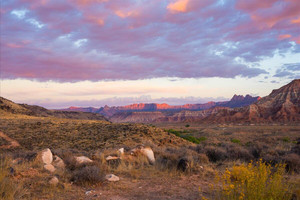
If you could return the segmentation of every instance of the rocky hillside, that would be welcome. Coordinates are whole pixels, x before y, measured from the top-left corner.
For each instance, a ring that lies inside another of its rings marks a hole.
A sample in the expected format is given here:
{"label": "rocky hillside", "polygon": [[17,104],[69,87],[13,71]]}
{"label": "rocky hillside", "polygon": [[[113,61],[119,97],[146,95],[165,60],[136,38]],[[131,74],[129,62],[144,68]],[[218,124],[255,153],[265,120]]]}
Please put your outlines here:
{"label": "rocky hillside", "polygon": [[2,115],[9,114],[19,114],[32,116],[43,117],[55,117],[59,118],[78,119],[103,120],[106,121],[108,120],[103,116],[99,114],[95,113],[82,112],[76,111],[67,111],[49,110],[45,108],[38,106],[29,105],[25,104],[18,104],[11,101],[2,97],[0,97],[0,112]]}
{"label": "rocky hillside", "polygon": [[261,99],[257,102],[248,106],[242,108],[236,109],[223,109],[216,113],[209,116],[202,120],[202,122],[214,123],[221,122],[228,122],[251,123],[270,123],[274,122],[287,123],[295,123],[300,122],[300,79],[297,79],[286,85],[278,89],[272,91],[271,94]]}

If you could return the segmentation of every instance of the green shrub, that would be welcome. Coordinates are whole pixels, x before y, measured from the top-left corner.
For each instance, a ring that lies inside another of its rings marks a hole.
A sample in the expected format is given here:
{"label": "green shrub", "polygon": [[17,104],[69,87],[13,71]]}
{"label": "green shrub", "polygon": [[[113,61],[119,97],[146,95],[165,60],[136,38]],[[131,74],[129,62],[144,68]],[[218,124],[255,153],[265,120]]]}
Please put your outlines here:
{"label": "green shrub", "polygon": [[231,139],[232,144],[233,143],[240,144],[240,140],[238,139],[233,139],[235,138]]}
{"label": "green shrub", "polygon": [[181,137],[181,135],[180,131],[177,131],[173,129],[169,129],[168,131],[167,129],[167,132],[175,135],[179,137]]}
{"label": "green shrub", "polygon": [[281,139],[283,140],[281,141],[289,143],[291,141],[289,137],[285,137]]}
{"label": "green shrub", "polygon": [[187,131],[186,130],[182,131],[177,131],[173,129],[169,129],[168,131],[167,129],[167,132],[175,135],[189,141],[194,143],[196,144],[200,144],[200,142],[205,141],[207,138],[203,136],[199,138],[193,137],[195,136],[187,135],[182,135],[182,133],[187,133]]}
{"label": "green shrub", "polygon": [[187,128],[191,126],[188,124],[185,125],[186,129]]}
{"label": "green shrub", "polygon": [[188,136],[190,135],[186,136],[183,136],[183,139],[187,140],[194,143],[199,144],[200,143],[199,139],[193,136]]}

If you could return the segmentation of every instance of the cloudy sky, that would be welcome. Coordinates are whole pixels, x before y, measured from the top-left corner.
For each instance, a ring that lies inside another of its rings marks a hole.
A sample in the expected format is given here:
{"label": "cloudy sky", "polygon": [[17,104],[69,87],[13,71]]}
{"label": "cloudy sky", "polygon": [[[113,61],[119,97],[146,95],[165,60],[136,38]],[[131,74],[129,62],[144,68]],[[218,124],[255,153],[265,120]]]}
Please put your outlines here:
{"label": "cloudy sky", "polygon": [[196,103],[230,99],[234,94],[267,96],[273,89],[278,88],[296,78],[300,78],[300,0],[294,0],[94,0],[1,0],[1,96],[20,103],[36,104],[50,108],[59,108],[71,106],[85,106],[122,105],[141,102],[151,102],[175,104]]}

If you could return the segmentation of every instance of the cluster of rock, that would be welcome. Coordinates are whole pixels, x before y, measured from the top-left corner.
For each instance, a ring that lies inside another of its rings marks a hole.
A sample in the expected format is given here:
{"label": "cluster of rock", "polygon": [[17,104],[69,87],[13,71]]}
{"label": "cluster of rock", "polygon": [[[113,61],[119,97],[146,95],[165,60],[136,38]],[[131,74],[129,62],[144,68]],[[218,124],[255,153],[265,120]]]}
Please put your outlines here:
{"label": "cluster of rock", "polygon": [[[154,151],[150,147],[146,147],[142,145],[139,145],[128,152],[124,152],[124,148],[119,149],[118,152],[118,156],[107,156],[106,159],[107,162],[119,160],[124,160],[133,161],[139,156],[145,156],[151,165],[155,163]],[[53,154],[49,148],[48,148],[38,153],[38,157],[42,162],[44,166],[43,167],[45,170],[52,174],[58,169],[64,170],[65,168],[65,164],[63,160],[59,157],[57,155],[53,155]],[[75,160],[77,165],[88,164],[86,163],[91,163],[94,161],[89,158],[85,156],[75,156],[74,159]],[[119,177],[113,174],[109,174],[105,176],[105,180],[113,182],[118,181],[121,179]],[[58,177],[55,176],[50,179],[49,184],[56,186],[59,182]]]}
{"label": "cluster of rock", "polygon": [[128,152],[124,152],[124,148],[120,148],[118,151],[119,156],[112,156],[110,155],[106,157],[106,161],[111,162],[111,161],[120,160],[124,160],[131,161],[136,160],[134,159],[138,157],[136,156],[145,156],[151,165],[155,163],[155,158],[153,150],[149,147],[146,147],[142,145],[138,145],[138,146],[132,149]]}
{"label": "cluster of rock", "polygon": [[[51,173],[53,173],[58,169],[64,170],[65,168],[65,164],[63,160],[59,157],[57,155],[53,156],[53,154],[49,148],[47,148],[38,153],[38,159],[41,160],[44,166],[43,167],[45,170]],[[81,164],[89,163],[93,162],[92,160],[85,156],[81,156],[77,157],[74,157],[76,161],[76,164],[80,165]],[[56,186],[59,182],[58,178],[55,176],[50,179],[49,184]]]}

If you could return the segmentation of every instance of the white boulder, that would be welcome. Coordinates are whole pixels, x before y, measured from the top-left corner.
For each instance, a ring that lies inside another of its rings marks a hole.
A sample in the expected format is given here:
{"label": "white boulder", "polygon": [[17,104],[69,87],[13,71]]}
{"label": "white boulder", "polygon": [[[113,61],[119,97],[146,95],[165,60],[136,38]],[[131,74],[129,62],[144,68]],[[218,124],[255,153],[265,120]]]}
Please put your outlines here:
{"label": "white boulder", "polygon": [[148,161],[152,164],[156,163],[155,162],[155,158],[153,150],[149,147],[145,147],[141,145],[140,145],[135,148],[131,150],[131,154],[134,155],[142,154],[143,155],[146,157],[147,157]]}
{"label": "white boulder", "polygon": [[109,174],[105,176],[105,179],[111,182],[115,182],[120,180],[121,179],[117,176],[113,174]]}
{"label": "white boulder", "polygon": [[51,164],[53,160],[53,155],[50,149],[48,148],[46,149],[41,152],[41,158],[44,164]]}
{"label": "white boulder", "polygon": [[77,164],[79,164],[90,163],[94,161],[85,156],[78,156],[80,157],[75,157]]}

